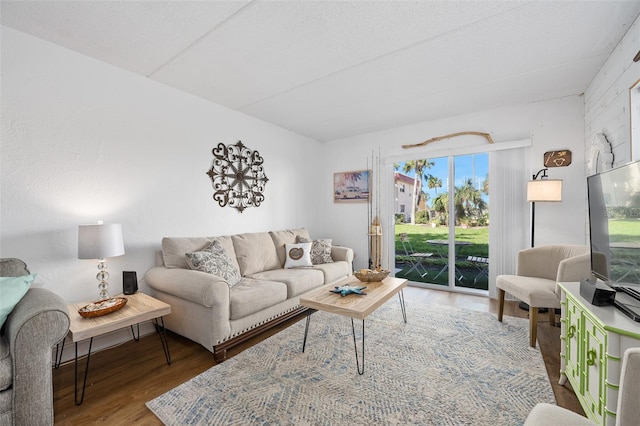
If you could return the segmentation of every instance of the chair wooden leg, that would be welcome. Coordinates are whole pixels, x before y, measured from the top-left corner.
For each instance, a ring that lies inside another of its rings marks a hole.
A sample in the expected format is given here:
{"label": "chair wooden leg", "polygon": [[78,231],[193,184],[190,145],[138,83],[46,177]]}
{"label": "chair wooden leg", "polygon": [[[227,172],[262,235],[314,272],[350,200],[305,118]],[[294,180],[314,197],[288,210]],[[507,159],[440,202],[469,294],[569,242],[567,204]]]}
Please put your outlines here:
{"label": "chair wooden leg", "polygon": [[499,308],[498,313],[498,321],[501,322],[503,321],[504,301],[505,301],[505,291],[501,289],[498,289]]}
{"label": "chair wooden leg", "polygon": [[529,322],[530,342],[530,346],[536,348],[537,332],[537,328],[538,308],[529,306]]}
{"label": "chair wooden leg", "polygon": [[553,308],[548,308],[549,317],[549,321],[551,326],[555,326],[556,322],[555,309]]}

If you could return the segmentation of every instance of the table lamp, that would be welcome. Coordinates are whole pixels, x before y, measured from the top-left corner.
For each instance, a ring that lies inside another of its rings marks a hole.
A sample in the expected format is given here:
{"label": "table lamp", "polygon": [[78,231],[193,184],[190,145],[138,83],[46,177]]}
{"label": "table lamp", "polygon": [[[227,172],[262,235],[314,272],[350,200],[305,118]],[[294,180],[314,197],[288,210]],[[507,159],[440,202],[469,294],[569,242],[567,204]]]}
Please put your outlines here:
{"label": "table lamp", "polygon": [[528,182],[527,189],[527,201],[531,202],[531,247],[534,247],[535,213],[535,202],[558,202],[562,201],[562,185],[563,181],[559,179],[548,179],[546,172],[549,169],[545,168],[539,171],[533,176],[532,180]]}
{"label": "table lamp", "polygon": [[100,301],[109,298],[108,289],[108,284],[109,274],[106,270],[106,258],[119,256],[125,254],[121,224],[104,224],[101,222],[95,225],[80,225],[78,229],[78,259],[97,259],[98,263],[97,267],[99,272],[96,276],[98,283]]}

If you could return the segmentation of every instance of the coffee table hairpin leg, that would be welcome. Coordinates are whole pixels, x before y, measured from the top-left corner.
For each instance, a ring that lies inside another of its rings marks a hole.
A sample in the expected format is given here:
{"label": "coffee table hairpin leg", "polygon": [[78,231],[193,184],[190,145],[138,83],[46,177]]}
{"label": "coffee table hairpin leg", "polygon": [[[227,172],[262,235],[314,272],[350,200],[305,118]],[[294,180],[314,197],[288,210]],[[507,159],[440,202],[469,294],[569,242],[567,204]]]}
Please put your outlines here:
{"label": "coffee table hairpin leg", "polygon": [[357,371],[359,375],[364,375],[365,360],[364,356],[365,346],[365,321],[366,320],[362,319],[362,367],[360,364],[358,357],[358,353],[356,339],[355,329],[354,322],[353,318],[351,318],[352,330],[356,360]]}
{"label": "coffee table hairpin leg", "polygon": [[308,333],[309,326],[312,312],[313,313],[317,311],[316,310],[309,308],[307,311],[307,315],[305,329],[303,343],[302,352],[304,353],[305,350]]}
{"label": "coffee table hairpin leg", "polygon": [[398,295],[400,303],[404,323],[407,323],[406,309],[405,304],[403,292],[403,289],[401,289],[398,293]]}
{"label": "coffee table hairpin leg", "polygon": [[[359,375],[364,375],[365,359],[365,319],[362,320],[362,364],[360,365],[358,354],[356,339],[355,327],[353,318],[351,318],[353,339],[354,341],[354,347],[356,358],[356,362],[357,370]],[[404,298],[402,289],[398,293],[404,323],[407,323],[406,311]]]}

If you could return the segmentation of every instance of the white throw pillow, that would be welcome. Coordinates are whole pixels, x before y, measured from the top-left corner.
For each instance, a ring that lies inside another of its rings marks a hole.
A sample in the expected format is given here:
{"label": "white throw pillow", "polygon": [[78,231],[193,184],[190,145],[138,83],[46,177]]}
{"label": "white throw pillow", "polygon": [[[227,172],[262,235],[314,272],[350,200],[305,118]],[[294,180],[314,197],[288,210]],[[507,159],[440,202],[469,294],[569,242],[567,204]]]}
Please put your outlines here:
{"label": "white throw pillow", "polygon": [[287,244],[285,246],[285,253],[286,257],[285,266],[286,269],[292,268],[303,267],[312,267],[311,256],[311,250],[312,242],[307,243]]}

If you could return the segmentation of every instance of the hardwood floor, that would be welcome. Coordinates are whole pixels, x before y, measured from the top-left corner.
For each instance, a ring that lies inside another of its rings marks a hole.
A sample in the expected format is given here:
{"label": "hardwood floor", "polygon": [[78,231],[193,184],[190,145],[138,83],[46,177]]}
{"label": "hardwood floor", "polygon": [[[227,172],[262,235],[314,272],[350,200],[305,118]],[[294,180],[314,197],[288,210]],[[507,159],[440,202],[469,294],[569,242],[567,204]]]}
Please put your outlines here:
{"label": "hardwood floor", "polygon": [[[166,364],[159,337],[155,334],[143,337],[138,342],[130,341],[122,345],[92,354],[83,405],[75,406],[74,401],[74,364],[71,362],[53,370],[55,425],[107,424],[112,425],[134,424],[139,425],[161,425],[158,419],[146,408],[145,403],[206,370],[216,364],[211,353],[198,344],[168,331],[168,339],[173,365]],[[538,341],[558,405],[585,415],[569,385],[558,386],[559,371],[560,328],[550,325],[546,315],[542,315],[538,330]],[[412,287],[407,287],[404,292],[406,302],[417,301],[452,306],[497,314],[498,304],[496,300],[476,296]],[[304,318],[299,316],[229,351],[228,358]],[[507,302],[505,315],[527,318],[528,313],[518,307],[517,303]],[[84,359],[80,359],[80,372],[84,367]]]}

